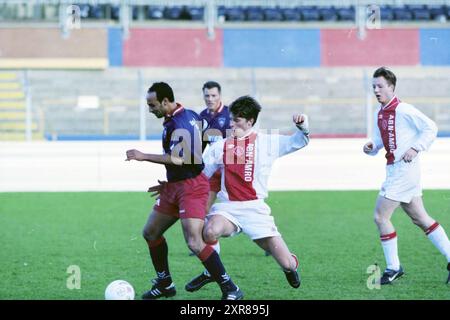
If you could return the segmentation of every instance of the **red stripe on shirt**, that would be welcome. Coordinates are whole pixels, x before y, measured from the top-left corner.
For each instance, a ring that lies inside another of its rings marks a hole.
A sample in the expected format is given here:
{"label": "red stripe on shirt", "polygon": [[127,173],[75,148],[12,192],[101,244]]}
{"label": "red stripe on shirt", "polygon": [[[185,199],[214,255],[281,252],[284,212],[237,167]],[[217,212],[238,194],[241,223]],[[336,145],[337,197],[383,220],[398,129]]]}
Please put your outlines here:
{"label": "red stripe on shirt", "polygon": [[224,145],[224,155],[225,173],[224,177],[225,187],[230,201],[242,201],[257,200],[256,190],[253,187],[255,160],[255,142],[257,135],[256,133],[252,133],[244,139],[228,138]]}

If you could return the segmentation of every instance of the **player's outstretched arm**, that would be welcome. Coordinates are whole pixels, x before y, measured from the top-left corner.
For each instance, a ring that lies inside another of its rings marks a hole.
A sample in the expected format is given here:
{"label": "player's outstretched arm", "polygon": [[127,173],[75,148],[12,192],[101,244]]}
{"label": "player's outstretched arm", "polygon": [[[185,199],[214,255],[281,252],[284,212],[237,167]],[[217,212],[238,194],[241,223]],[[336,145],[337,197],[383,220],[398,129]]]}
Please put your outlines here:
{"label": "player's outstretched arm", "polygon": [[127,161],[133,160],[140,161],[146,161],[161,164],[183,165],[183,159],[169,154],[155,155],[157,154],[146,154],[139,151],[135,149],[133,149],[126,151],[126,153],[127,158],[124,160]]}

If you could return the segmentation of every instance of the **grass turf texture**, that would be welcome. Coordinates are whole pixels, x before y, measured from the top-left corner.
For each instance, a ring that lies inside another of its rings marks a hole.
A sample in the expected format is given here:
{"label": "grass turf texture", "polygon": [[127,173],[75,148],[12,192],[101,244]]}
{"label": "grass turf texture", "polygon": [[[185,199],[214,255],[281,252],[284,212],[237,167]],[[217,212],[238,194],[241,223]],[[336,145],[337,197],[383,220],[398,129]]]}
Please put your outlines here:
{"label": "grass turf texture", "polygon": [[[245,299],[272,299],[276,300],[317,299],[450,299],[449,286],[444,284],[447,275],[445,259],[424,235],[399,208],[392,218],[399,238],[400,259],[406,274],[392,285],[370,290],[366,284],[371,274],[366,272],[369,266],[378,263],[383,271],[385,265],[378,234],[372,218],[377,191],[319,192],[303,192],[272,192],[268,200],[277,225],[291,251],[299,255],[302,285],[298,290],[288,285],[282,272],[272,257],[265,257],[263,251],[243,235],[221,241],[221,256],[228,272],[245,293]],[[103,299],[106,285],[117,278],[127,280],[135,287],[137,300],[151,286],[149,280],[155,276],[146,245],[140,233],[155,200],[145,193],[86,192],[82,193],[0,193],[0,223],[2,230],[0,237],[1,248],[0,253],[0,299]],[[178,293],[173,299],[219,299],[221,294],[217,285],[213,283],[194,293],[184,291],[184,284],[203,269],[197,257],[189,256],[178,221],[165,235],[169,246],[169,264]],[[450,233],[450,191],[430,191],[423,192],[425,205],[430,214]],[[66,269],[72,265],[80,266],[81,273],[81,289],[68,290],[66,283],[71,274]]]}

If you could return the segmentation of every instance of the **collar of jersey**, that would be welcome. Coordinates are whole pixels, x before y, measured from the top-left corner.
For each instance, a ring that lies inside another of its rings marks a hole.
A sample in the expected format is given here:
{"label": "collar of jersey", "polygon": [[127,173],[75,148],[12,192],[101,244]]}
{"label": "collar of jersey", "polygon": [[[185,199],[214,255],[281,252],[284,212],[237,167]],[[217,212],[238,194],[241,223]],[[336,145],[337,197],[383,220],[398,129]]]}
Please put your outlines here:
{"label": "collar of jersey", "polygon": [[386,105],[381,107],[384,111],[385,110],[393,106],[398,104],[399,102],[400,104],[400,101],[395,94],[391,99]]}
{"label": "collar of jersey", "polygon": [[170,113],[165,116],[167,118],[171,118],[173,117],[180,112],[183,111],[184,107],[181,104],[177,103],[176,104],[177,107]]}

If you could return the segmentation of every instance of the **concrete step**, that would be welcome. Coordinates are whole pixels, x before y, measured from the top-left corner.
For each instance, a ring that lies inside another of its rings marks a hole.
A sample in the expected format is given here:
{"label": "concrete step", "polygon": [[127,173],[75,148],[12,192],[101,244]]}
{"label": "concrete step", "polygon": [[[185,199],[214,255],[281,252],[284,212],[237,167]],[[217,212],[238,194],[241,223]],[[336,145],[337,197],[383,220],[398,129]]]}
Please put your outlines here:
{"label": "concrete step", "polygon": [[[0,131],[25,131],[26,129],[26,125],[25,121],[0,121]],[[32,130],[36,130],[39,128],[38,127],[37,123],[33,122],[31,124],[31,128]]]}

